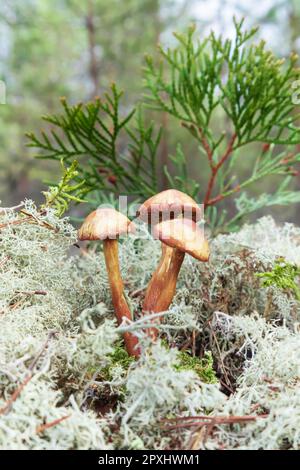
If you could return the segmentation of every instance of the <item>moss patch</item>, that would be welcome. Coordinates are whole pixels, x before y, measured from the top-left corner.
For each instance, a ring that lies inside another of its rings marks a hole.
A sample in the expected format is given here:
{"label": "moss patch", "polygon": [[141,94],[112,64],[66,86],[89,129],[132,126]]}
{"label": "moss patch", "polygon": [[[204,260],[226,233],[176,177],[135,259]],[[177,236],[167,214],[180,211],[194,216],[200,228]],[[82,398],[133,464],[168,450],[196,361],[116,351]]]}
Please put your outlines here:
{"label": "moss patch", "polygon": [[203,382],[208,383],[217,383],[218,381],[215,372],[213,368],[213,358],[211,352],[206,352],[203,358],[196,357],[190,356],[188,352],[182,350],[179,354],[179,363],[174,367],[178,370],[193,370],[199,377]]}
{"label": "moss patch", "polygon": [[113,352],[108,355],[108,359],[109,361],[108,365],[101,370],[101,374],[104,378],[104,380],[110,381],[113,377],[113,370],[117,368],[117,367],[126,372],[130,366],[135,360],[135,358],[128,355],[127,351],[124,348],[119,342]]}

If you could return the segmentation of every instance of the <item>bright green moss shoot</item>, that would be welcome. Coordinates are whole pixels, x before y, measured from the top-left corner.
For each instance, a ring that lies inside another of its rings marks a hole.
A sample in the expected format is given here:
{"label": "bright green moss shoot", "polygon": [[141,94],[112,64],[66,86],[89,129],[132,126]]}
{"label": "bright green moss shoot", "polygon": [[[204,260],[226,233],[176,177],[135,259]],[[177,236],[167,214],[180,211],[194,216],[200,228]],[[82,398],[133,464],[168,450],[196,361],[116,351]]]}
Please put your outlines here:
{"label": "bright green moss shoot", "polygon": [[203,382],[208,383],[217,383],[218,381],[213,368],[213,360],[211,352],[206,352],[203,358],[195,357],[191,356],[188,352],[182,350],[179,354],[179,363],[175,366],[178,371],[183,370],[193,370],[199,377]]}

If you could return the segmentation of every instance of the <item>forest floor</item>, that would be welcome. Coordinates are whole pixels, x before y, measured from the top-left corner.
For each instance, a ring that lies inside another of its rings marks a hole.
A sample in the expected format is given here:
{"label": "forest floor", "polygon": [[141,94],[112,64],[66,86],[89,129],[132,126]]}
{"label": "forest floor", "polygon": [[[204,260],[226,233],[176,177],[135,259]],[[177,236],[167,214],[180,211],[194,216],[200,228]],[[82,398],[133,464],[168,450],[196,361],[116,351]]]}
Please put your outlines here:
{"label": "forest floor", "polygon": [[[187,256],[182,267],[174,300],[169,310],[164,312],[158,341],[153,345],[143,331],[150,319],[140,314],[144,291],[159,260],[161,245],[153,240],[143,224],[136,233],[120,243],[120,263],[126,291],[136,318],[132,324],[117,327],[113,313],[103,254],[98,244],[89,248],[77,244],[77,232],[67,219],[58,219],[51,210],[41,213],[31,201],[26,201],[22,211],[6,210],[0,213],[0,413],[0,449],[300,449],[300,306],[296,285],[282,286],[275,280],[268,285],[256,274],[268,272],[276,273],[276,265],[289,270],[300,263],[300,228],[289,224],[278,227],[271,217],[265,217],[233,234],[218,236],[210,241],[211,257],[209,263],[201,263]],[[122,336],[125,327],[139,336],[142,353],[138,360],[129,357],[123,347]]]}

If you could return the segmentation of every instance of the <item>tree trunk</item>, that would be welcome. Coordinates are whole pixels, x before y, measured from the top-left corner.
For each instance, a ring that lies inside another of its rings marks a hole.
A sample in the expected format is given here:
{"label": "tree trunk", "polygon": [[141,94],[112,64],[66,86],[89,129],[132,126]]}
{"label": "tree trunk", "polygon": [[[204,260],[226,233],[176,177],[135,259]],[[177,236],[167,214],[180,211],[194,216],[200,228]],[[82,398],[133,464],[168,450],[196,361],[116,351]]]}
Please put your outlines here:
{"label": "tree trunk", "polygon": [[90,63],[89,64],[89,72],[91,80],[93,86],[92,97],[97,96],[99,87],[99,67],[96,50],[97,43],[96,42],[96,29],[95,25],[94,4],[94,0],[88,0],[88,9],[85,22],[88,36],[89,56]]}

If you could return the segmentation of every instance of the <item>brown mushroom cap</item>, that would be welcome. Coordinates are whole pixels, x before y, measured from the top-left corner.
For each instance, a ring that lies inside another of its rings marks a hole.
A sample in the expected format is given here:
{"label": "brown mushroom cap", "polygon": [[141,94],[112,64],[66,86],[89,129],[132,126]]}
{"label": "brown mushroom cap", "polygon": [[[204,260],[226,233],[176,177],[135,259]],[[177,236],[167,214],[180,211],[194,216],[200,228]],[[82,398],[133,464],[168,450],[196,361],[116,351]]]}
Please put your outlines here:
{"label": "brown mushroom cap", "polygon": [[208,241],[205,239],[203,231],[192,220],[180,218],[181,219],[166,220],[156,225],[154,229],[154,234],[155,238],[159,238],[162,242],[171,247],[176,248],[180,251],[188,253],[193,257],[201,261],[208,261],[210,253]]}
{"label": "brown mushroom cap", "polygon": [[121,235],[131,233],[135,231],[135,225],[124,215],[112,208],[99,208],[87,216],[78,232],[79,238],[81,240],[96,240],[115,239]]}
{"label": "brown mushroom cap", "polygon": [[202,215],[201,209],[196,202],[188,195],[180,191],[174,189],[170,189],[161,192],[153,196],[142,204],[137,212],[137,216],[143,220],[151,223],[151,219],[157,222],[161,220],[172,219],[183,215],[186,218],[196,221],[200,220]]}

